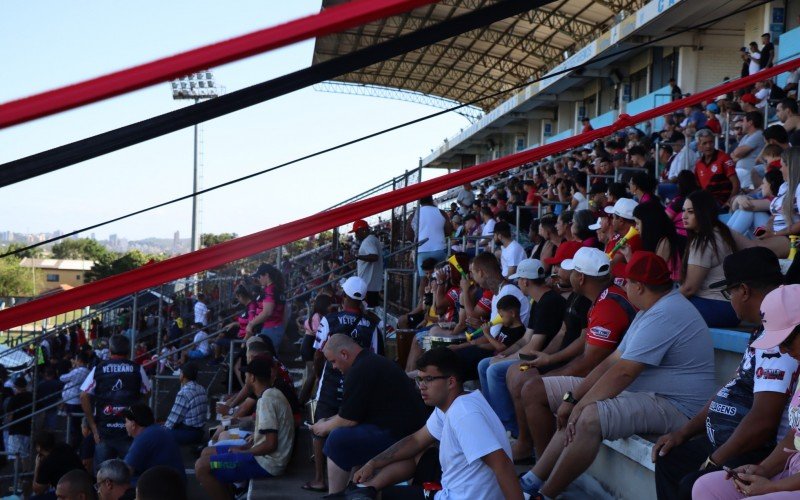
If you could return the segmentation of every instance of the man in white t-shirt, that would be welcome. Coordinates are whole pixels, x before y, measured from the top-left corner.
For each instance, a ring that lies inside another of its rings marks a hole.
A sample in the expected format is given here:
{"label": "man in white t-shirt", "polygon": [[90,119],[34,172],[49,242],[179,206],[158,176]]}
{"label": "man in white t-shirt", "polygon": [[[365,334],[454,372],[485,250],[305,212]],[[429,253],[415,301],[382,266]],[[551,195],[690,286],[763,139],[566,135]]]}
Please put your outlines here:
{"label": "man in white t-shirt", "polygon": [[739,145],[731,152],[731,157],[736,163],[736,170],[740,183],[743,188],[753,188],[753,182],[751,173],[755,165],[756,159],[759,155],[765,144],[763,133],[763,128],[764,116],[761,112],[746,112],[743,124],[746,135],[739,141]]}
{"label": "man in white t-shirt", "polygon": [[417,250],[417,260],[418,276],[423,276],[422,262],[429,258],[433,258],[440,262],[447,258],[447,245],[446,238],[454,232],[447,214],[436,206],[432,196],[428,196],[419,200],[419,208],[415,212],[410,222],[409,230],[415,234],[417,242],[421,242]]}
{"label": "man in white t-shirt", "polygon": [[475,200],[475,197],[472,185],[471,183],[465,183],[460,190],[457,195],[456,201],[459,207],[459,212],[462,216],[466,216],[470,211]]}
{"label": "man in white t-shirt", "polygon": [[196,302],[194,306],[194,323],[200,323],[205,327],[208,323],[208,314],[209,310],[206,303],[206,296],[202,293],[198,293]]}
{"label": "man in white t-shirt", "polygon": [[524,249],[512,236],[510,225],[506,222],[502,221],[495,224],[494,234],[496,245],[501,247],[501,272],[503,277],[507,277],[516,272],[517,266],[526,256]]}
{"label": "man in white t-shirt", "polygon": [[367,294],[365,300],[369,308],[378,306],[381,302],[380,292],[383,288],[383,250],[382,245],[377,236],[371,233],[370,228],[367,222],[363,220],[358,220],[353,223],[351,231],[361,243],[360,244],[356,258],[357,264],[357,274],[367,285]]}
{"label": "man in white t-shirt", "polygon": [[509,443],[502,424],[480,392],[464,393],[458,356],[448,348],[435,348],[423,354],[417,362],[418,374],[416,379],[425,404],[436,407],[423,428],[401,440],[367,462],[354,476],[354,482],[363,488],[360,492],[364,498],[375,498],[378,490],[382,490],[382,498],[386,500],[394,498],[427,498],[424,488],[418,484],[404,487],[390,486],[414,475],[416,460],[431,446],[439,442],[439,459],[441,466],[441,490],[435,494],[437,500],[474,498],[483,500],[522,499],[523,495],[515,474]]}
{"label": "man in white t-shirt", "polygon": [[482,221],[481,237],[485,237],[479,242],[479,246],[483,246],[488,245],[494,233],[495,226],[496,222],[494,218],[494,215],[489,207],[482,207],[480,214]]}
{"label": "man in white t-shirt", "polygon": [[183,351],[182,356],[182,363],[186,363],[190,359],[195,360],[202,359],[208,356],[210,351],[209,352],[208,334],[204,332],[202,323],[197,322],[192,325],[195,331],[193,339],[193,348]]}

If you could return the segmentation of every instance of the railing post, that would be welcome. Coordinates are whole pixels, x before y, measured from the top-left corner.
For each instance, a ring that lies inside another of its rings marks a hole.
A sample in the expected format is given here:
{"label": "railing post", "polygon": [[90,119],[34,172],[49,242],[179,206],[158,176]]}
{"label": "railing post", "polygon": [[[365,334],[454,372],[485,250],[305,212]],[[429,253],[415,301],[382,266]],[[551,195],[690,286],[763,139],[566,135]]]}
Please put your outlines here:
{"label": "railing post", "polygon": [[131,320],[130,327],[131,325],[130,346],[130,358],[132,361],[135,360],[135,344],[136,344],[138,305],[138,296],[139,292],[138,291],[134,293]]}
{"label": "railing post", "polygon": [[518,204],[515,208],[516,214],[515,236],[514,236],[516,241],[519,242],[519,236],[520,232],[519,228],[520,224],[520,207]]}
{"label": "railing post", "polygon": [[[163,299],[164,287],[162,283],[159,290],[158,315],[156,337],[156,356],[160,356],[163,348],[162,334],[163,316]],[[150,405],[156,418],[158,418],[157,408],[158,404],[159,378],[160,359],[155,364],[155,371],[156,375],[154,383],[154,387],[150,397]]]}

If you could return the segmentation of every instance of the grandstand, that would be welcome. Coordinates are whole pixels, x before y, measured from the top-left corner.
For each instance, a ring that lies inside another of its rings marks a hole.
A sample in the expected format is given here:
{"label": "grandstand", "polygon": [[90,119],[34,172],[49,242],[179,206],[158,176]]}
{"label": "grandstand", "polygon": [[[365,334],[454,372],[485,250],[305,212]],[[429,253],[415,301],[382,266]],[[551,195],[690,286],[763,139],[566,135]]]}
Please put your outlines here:
{"label": "grandstand", "polygon": [[[422,211],[419,199],[435,195],[435,204],[462,227],[447,235],[446,257],[458,251],[502,253],[491,231],[480,233],[490,220],[509,223],[527,255],[546,243],[538,237],[541,217],[587,208],[598,223],[613,182],[623,182],[622,191],[640,189],[638,173],[653,178],[655,184],[675,184],[670,166],[679,148],[696,149],[698,121],[718,120],[719,129],[713,132],[715,148],[738,159],[745,120],[754,124],[746,95],[758,100],[751,112],[763,117],[763,127],[784,125],[785,98],[797,104],[797,74],[800,63],[800,4],[738,0],[703,2],[684,0],[565,0],[522,8],[516,0],[387,1],[385,10],[371,9],[362,1],[322,0],[319,25],[295,26],[297,33],[267,35],[258,47],[239,48],[215,59],[162,62],[160,80],[276,47],[307,37],[316,37],[312,65],[334,64],[351,54],[428,29],[452,34],[442,39],[326,79],[322,90],[420,102],[465,114],[473,122],[422,157],[419,165],[313,216],[92,283],[0,310],[0,338],[5,338],[0,364],[11,372],[4,382],[23,375],[32,389],[33,403],[12,419],[33,422],[28,431],[32,437],[59,411],[55,428],[69,441],[80,413],[64,412],[58,392],[45,399],[36,395],[48,367],[64,370],[63,362],[88,342],[99,355],[112,333],[130,338],[131,356],[151,374],[155,385],[148,402],[158,421],[166,419],[178,389],[177,358],[204,343],[184,328],[179,339],[165,338],[173,314],[187,323],[196,321],[198,293],[209,297],[207,334],[227,336],[226,328],[242,312],[236,301],[238,287],[260,288],[250,276],[264,262],[275,266],[285,281],[285,305],[280,322],[286,334],[280,356],[298,389],[314,374],[298,357],[306,319],[311,324],[315,299],[325,292],[341,302],[345,278],[358,273],[359,239],[349,234],[353,220],[365,219],[382,245],[382,302],[369,309],[378,317],[386,356],[404,365],[410,342],[401,318],[421,300],[417,269],[425,242],[414,214]],[[565,498],[656,498],[655,467],[650,458],[656,436],[643,434],[605,442],[589,470],[565,492]],[[132,69],[129,84],[114,88],[110,79],[76,97],[64,89],[56,105],[46,99],[0,104],[0,128],[154,83]],[[310,478],[311,433],[299,427],[288,470],[282,478],[245,482],[236,493],[249,498],[296,498],[315,496],[299,487]],[[723,387],[748,348],[751,328],[709,326],[714,348],[715,384]],[[234,392],[236,353],[243,342],[232,334],[225,359],[203,361],[199,380],[213,398]],[[775,43],[774,65],[743,76],[741,48],[768,31]],[[17,454],[4,469],[1,483],[21,493],[33,470]],[[452,33],[462,16],[508,7],[502,20]],[[22,162],[0,169],[0,185],[8,190],[26,175],[19,168]],[[794,239],[764,245],[790,266]],[[754,163],[736,165],[742,187],[758,172]],[[478,205],[458,206],[466,182]],[[184,461],[191,470],[196,449],[183,448]],[[657,192],[655,187],[634,193],[642,203]],[[429,169],[446,169],[448,174],[422,181]],[[203,495],[189,472],[191,497]],[[197,113],[228,113],[225,100],[217,109]],[[215,424],[214,406],[207,409],[210,424]],[[342,13],[336,24],[324,14]],[[676,195],[667,190],[661,197],[672,202]],[[681,170],[693,170],[699,155]],[[207,119],[185,114],[184,121]],[[737,242],[741,248],[759,244]]]}

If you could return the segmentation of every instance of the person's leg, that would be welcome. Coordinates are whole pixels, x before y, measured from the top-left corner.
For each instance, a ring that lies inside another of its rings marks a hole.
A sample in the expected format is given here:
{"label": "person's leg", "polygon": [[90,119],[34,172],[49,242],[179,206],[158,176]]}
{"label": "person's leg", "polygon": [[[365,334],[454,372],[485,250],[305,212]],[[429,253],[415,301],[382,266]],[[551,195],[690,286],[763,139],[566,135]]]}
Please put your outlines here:
{"label": "person's leg", "polygon": [[95,445],[94,462],[95,467],[94,474],[92,474],[96,476],[100,465],[107,460],[114,458],[112,455],[113,451],[106,440],[102,440]]}
{"label": "person's leg", "polygon": [[327,460],[328,488],[329,494],[338,493],[344,491],[347,485],[350,474],[350,470],[345,470],[336,465],[329,457]]}
{"label": "person's leg", "polygon": [[200,483],[208,496],[213,499],[222,499],[229,500],[230,496],[230,492],[227,486],[223,484],[214,477],[211,468],[211,460],[215,452],[213,448],[207,448],[203,451],[212,450],[208,453],[202,454],[195,463],[195,474],[197,479]]}
{"label": "person's leg", "polygon": [[382,490],[381,495],[381,500],[422,500],[429,498],[426,494],[422,486],[417,486],[391,486]]}
{"label": "person's leg", "polygon": [[527,428],[530,433],[535,453],[540,458],[543,454],[556,430],[556,421],[548,399],[543,378],[540,375],[525,382],[521,391],[521,401],[523,405]]}
{"label": "person's leg", "polygon": [[519,371],[519,364],[513,364],[507,367],[506,374],[506,386],[510,395],[515,414],[518,433],[516,442],[512,445],[512,458],[516,460],[530,457],[533,451],[533,443],[527,422],[524,405],[521,396],[521,390],[525,383],[533,377],[538,376],[538,370],[532,368],[525,371]]}
{"label": "person's leg", "polygon": [[203,428],[193,428],[186,426],[179,426],[169,431],[179,445],[186,445],[199,444],[202,442],[203,434]]}
{"label": "person's leg", "polygon": [[679,485],[685,476],[697,471],[708,455],[709,451],[709,444],[707,438],[703,435],[696,439],[691,440],[670,450],[668,454],[656,457],[655,468],[656,489],[659,500],[676,500],[680,498],[679,491]]}
{"label": "person's leg", "polygon": [[688,298],[704,319],[709,327],[725,328],[730,327],[737,326],[740,322],[729,301],[715,300],[693,296]]}
{"label": "person's leg", "polygon": [[416,370],[416,360],[422,355],[423,351],[420,345],[419,346],[419,341],[415,338],[411,343],[406,365],[406,371],[408,372]]}
{"label": "person's leg", "polygon": [[755,212],[738,209],[731,216],[726,223],[730,229],[734,230],[745,235],[749,229],[750,230],[753,225],[754,216]]}
{"label": "person's leg", "polygon": [[486,362],[488,367],[485,374],[487,387],[487,391],[491,397],[490,403],[495,412],[498,416],[506,429],[510,431],[514,437],[519,437],[520,432],[515,413],[513,402],[506,383],[506,375],[510,367],[519,365],[517,360],[507,360],[490,364],[491,358],[480,361],[479,367]]}
{"label": "person's leg", "polygon": [[727,473],[723,471],[717,471],[702,476],[695,482],[692,491],[692,498],[695,500],[739,500],[746,497],[736,489],[734,482],[726,478]]}
{"label": "person's leg", "polygon": [[312,488],[327,488],[327,485],[325,481],[325,473],[326,463],[323,450],[324,444],[324,439],[321,439],[314,437],[312,441],[313,450],[314,472],[314,479],[305,485]]}
{"label": "person's leg", "polygon": [[267,337],[272,341],[275,351],[276,357],[279,353],[284,334],[284,330],[283,326],[275,326],[277,327],[265,328],[262,329],[261,334]]}

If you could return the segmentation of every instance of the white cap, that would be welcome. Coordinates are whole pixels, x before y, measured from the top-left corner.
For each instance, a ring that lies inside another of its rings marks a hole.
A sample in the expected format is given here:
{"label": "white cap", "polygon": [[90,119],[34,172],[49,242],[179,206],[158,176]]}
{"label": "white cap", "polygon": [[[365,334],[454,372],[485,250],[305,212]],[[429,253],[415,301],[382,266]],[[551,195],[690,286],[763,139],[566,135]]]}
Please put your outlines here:
{"label": "white cap", "polygon": [[367,289],[367,283],[361,278],[356,276],[352,276],[345,281],[342,287],[344,292],[349,298],[360,301],[366,299]]}
{"label": "white cap", "polygon": [[588,229],[594,231],[601,229],[601,220],[599,217],[596,222],[588,226]]}
{"label": "white cap", "polygon": [[542,279],[546,278],[546,274],[542,262],[537,259],[524,259],[517,264],[516,272],[508,277],[510,279],[526,278],[527,279]]}
{"label": "white cap", "polygon": [[573,258],[564,260],[561,264],[561,268],[569,271],[574,270],[590,276],[605,276],[609,274],[610,270],[610,260],[606,253],[596,248],[590,247],[583,247],[576,252]]}
{"label": "white cap", "polygon": [[633,211],[638,204],[635,200],[627,198],[621,198],[615,202],[614,207],[605,207],[604,210],[607,214],[615,215],[628,220],[634,220]]}

